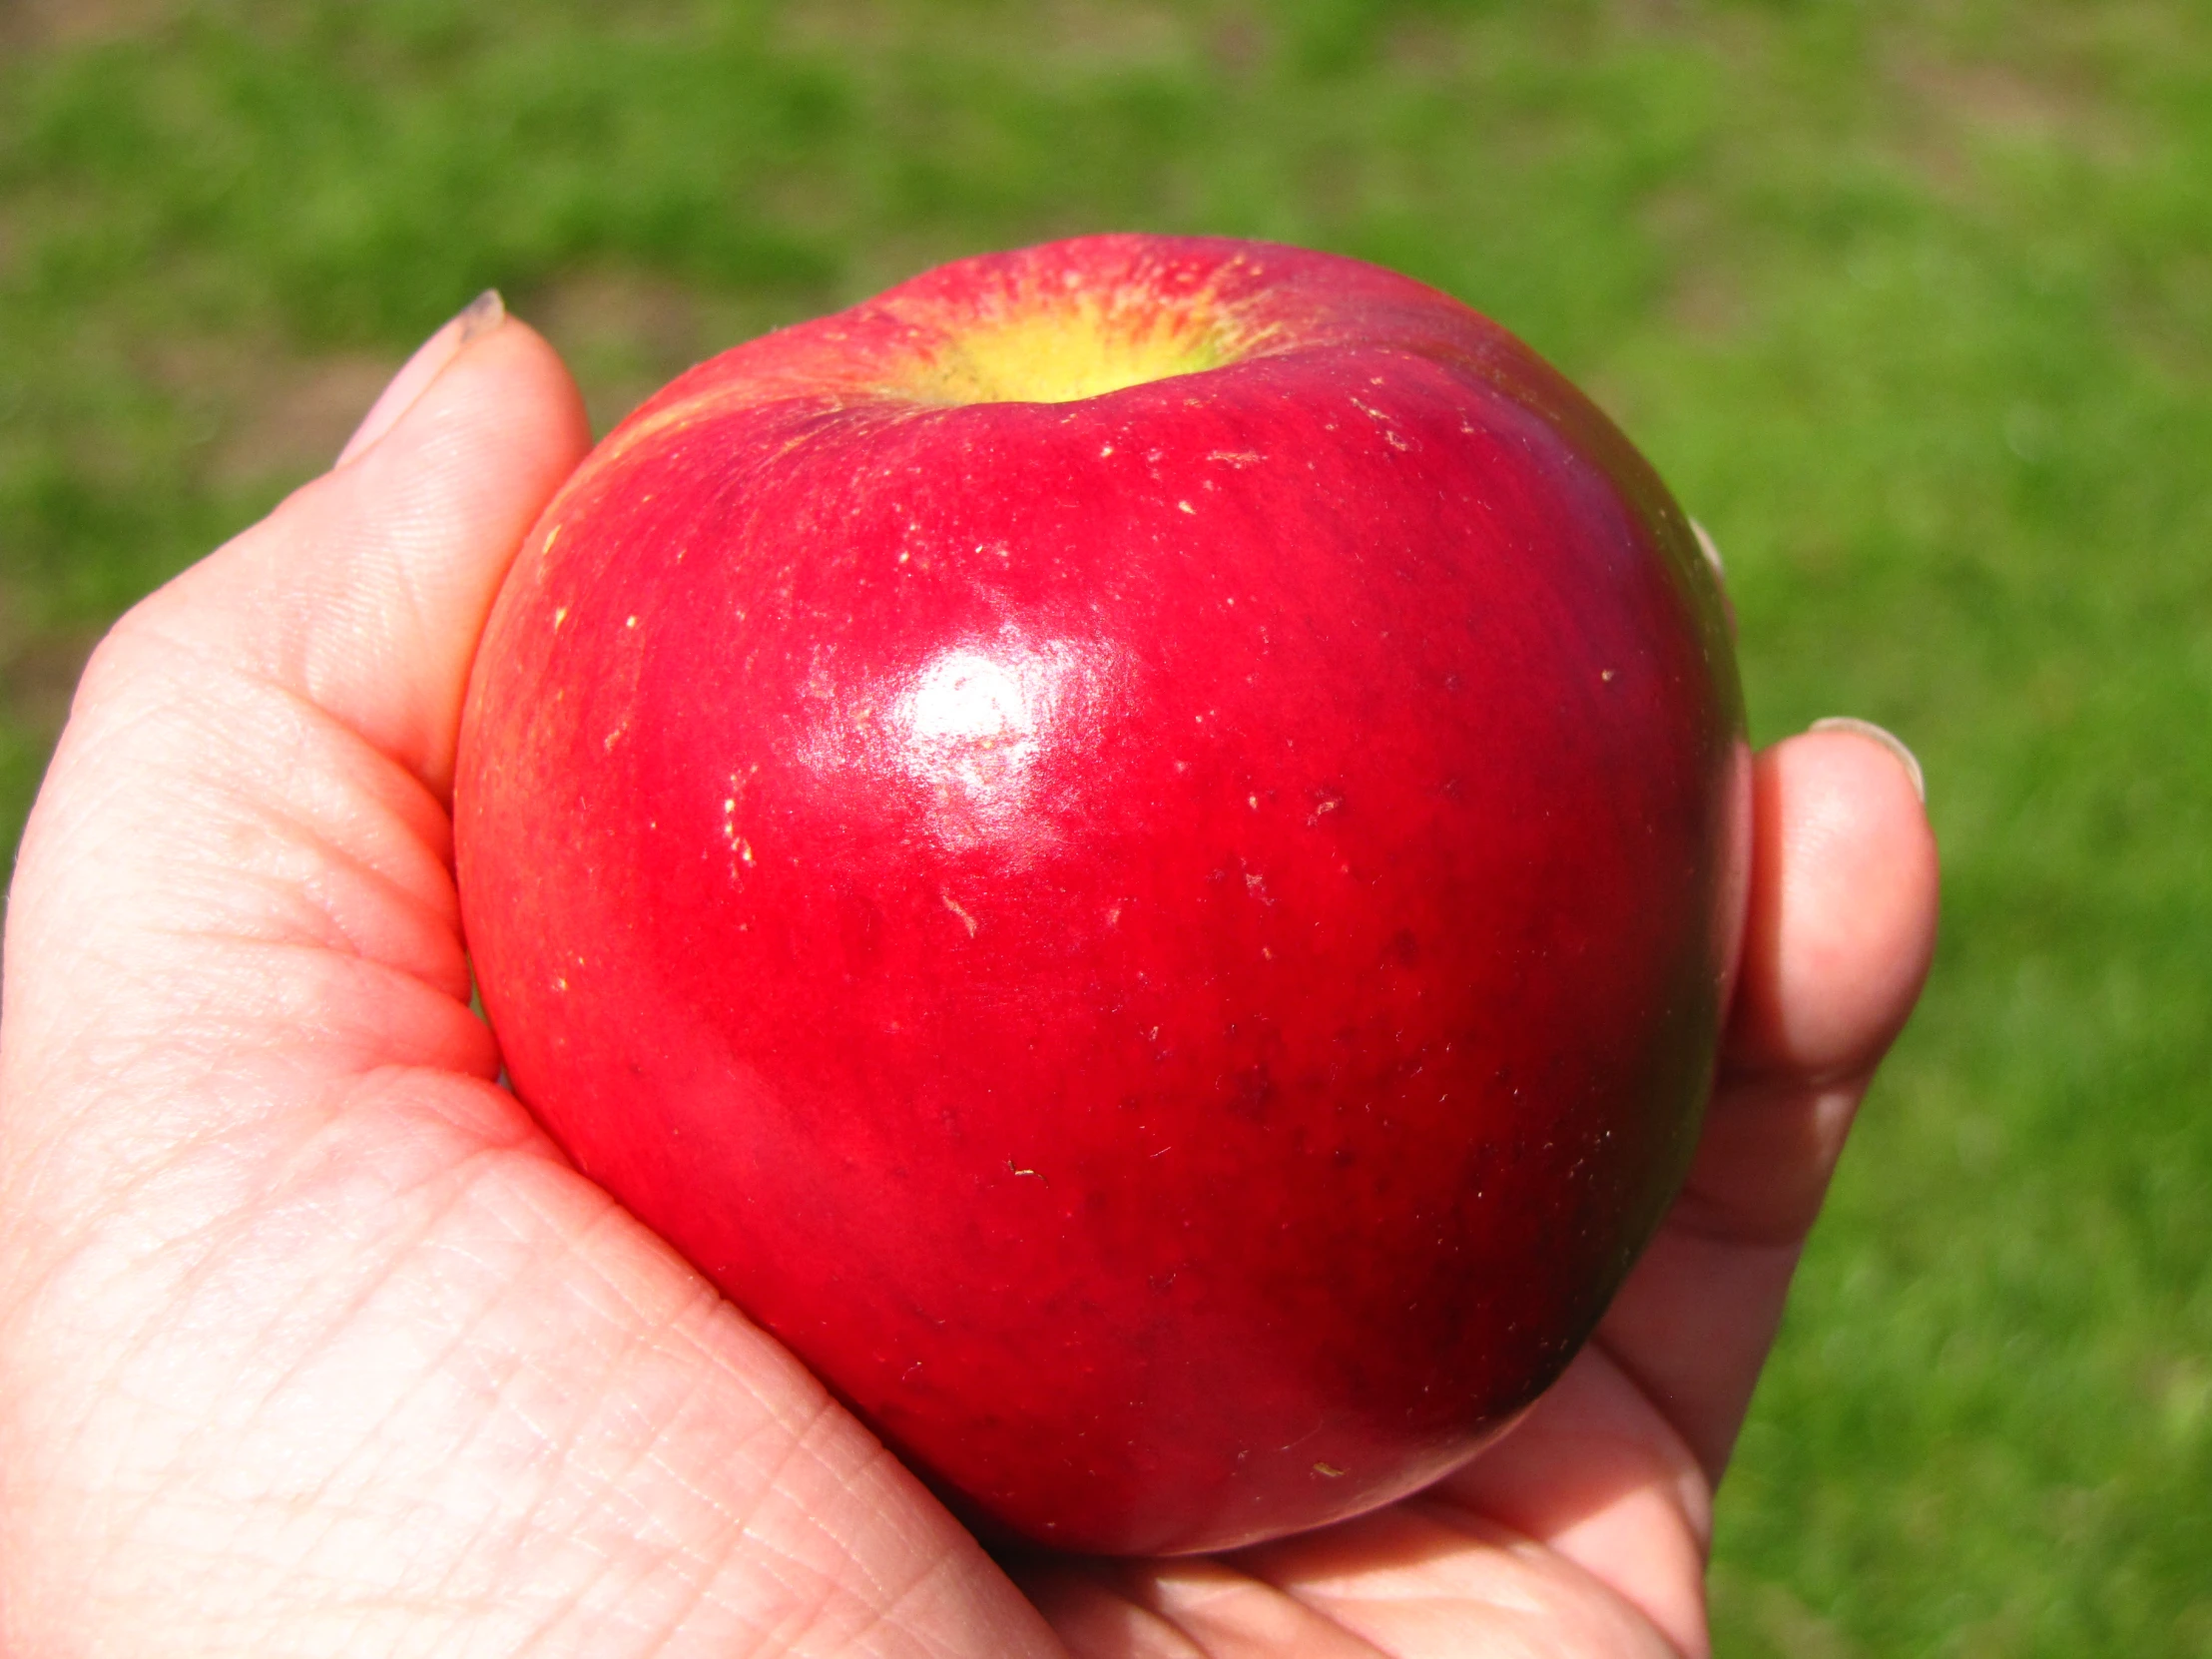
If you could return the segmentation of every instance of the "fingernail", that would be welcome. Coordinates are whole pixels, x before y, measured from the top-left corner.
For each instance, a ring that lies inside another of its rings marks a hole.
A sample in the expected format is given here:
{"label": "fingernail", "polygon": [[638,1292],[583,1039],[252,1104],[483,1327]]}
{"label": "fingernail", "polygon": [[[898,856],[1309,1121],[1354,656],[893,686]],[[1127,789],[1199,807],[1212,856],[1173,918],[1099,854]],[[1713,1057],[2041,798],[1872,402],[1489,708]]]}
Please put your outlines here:
{"label": "fingernail", "polygon": [[1728,630],[1732,640],[1736,638],[1738,630],[1738,620],[1733,598],[1728,589],[1724,562],[1715,542],[1710,534],[1700,522],[1692,518],[1688,522],[1705,561],[1714,579],[1721,601]]}
{"label": "fingernail", "polygon": [[487,289],[438,329],[414,352],[379,395],[334,462],[341,467],[371,446],[398,422],[444,368],[471,343],[497,328],[507,317],[502,298],[496,289]]}
{"label": "fingernail", "polygon": [[1691,517],[1689,524],[1704,557],[1717,580],[1725,582],[1726,575],[1724,562],[1716,544],[1710,534],[1700,522]]}
{"label": "fingernail", "polygon": [[497,288],[487,288],[480,293],[452,319],[460,328],[459,345],[463,347],[501,325],[507,319],[503,299]]}
{"label": "fingernail", "polygon": [[1812,732],[1847,732],[1868,738],[1884,746],[1895,756],[1906,771],[1923,806],[1927,803],[1925,775],[1921,764],[1911,749],[1893,733],[1871,722],[1852,717],[1830,717],[1813,722],[1808,730]]}

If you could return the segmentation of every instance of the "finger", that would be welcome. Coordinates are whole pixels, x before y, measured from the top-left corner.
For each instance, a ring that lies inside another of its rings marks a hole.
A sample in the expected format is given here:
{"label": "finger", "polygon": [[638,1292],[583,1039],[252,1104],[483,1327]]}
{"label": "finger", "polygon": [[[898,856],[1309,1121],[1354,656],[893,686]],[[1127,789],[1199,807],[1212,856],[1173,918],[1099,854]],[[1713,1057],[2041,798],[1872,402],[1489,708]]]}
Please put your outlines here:
{"label": "finger", "polygon": [[1703,1578],[1712,1520],[1711,1486],[1686,1444],[1645,1393],[1599,1346],[1586,1349],[1505,1437],[1430,1491],[1431,1499],[1458,1503],[1558,1555],[1638,1611],[1682,1655],[1707,1651]]}
{"label": "finger", "polygon": [[6,1149],[83,1148],[58,1162],[94,1183],[113,1178],[88,1127],[112,1116],[134,1160],[152,1164],[210,1127],[175,1080],[252,1059],[264,1082],[234,1097],[299,1103],[327,1081],[398,1063],[491,1075],[489,1038],[466,1011],[467,984],[440,806],[470,655],[492,597],[526,529],[583,450],[587,431],[573,383],[542,339],[507,321],[464,341],[449,324],[447,359],[349,464],[303,487],[268,518],[133,611],[95,654],[23,842],[8,918],[6,1006],[0,1087],[11,1098]]}
{"label": "finger", "polygon": [[1676,1219],[1710,1237],[1748,1244],[1795,1245],[1813,1224],[1863,1086],[1909,1017],[1931,961],[1936,916],[1937,855],[1922,802],[1918,770],[1902,764],[1889,739],[1851,730],[1825,730],[1791,740],[1762,755],[1755,770],[1755,851],[1743,968],[1713,1104]]}
{"label": "finger", "polygon": [[507,319],[503,300],[496,289],[487,289],[420,346],[383,390],[349,438],[334,464],[341,468],[375,443],[407,412],[452,359],[471,342],[501,325]]}
{"label": "finger", "polygon": [[1263,1659],[1292,1653],[1304,1659],[1378,1659],[1382,1652],[1267,1582],[1214,1559],[1198,1558],[1157,1562],[1026,1562],[1014,1568],[1015,1580],[1075,1659]]}
{"label": "finger", "polygon": [[1453,1659],[1466,1654],[1585,1655],[1610,1659],[1677,1659],[1699,1649],[1675,1643],[1602,1580],[1558,1553],[1449,1497],[1432,1495],[1408,1500],[1337,1525],[1215,1558],[1021,1565],[1016,1576],[1076,1659],[1255,1659],[1286,1654],[1319,1659]]}
{"label": "finger", "polygon": [[1895,739],[1863,723],[1822,722],[1820,728],[1768,750],[1755,767],[1755,856],[1742,982],[1727,1041],[1723,1073],[1820,1080],[1867,1073],[1887,1050],[1910,1013],[1929,965],[1935,934],[1937,855],[1923,804],[1919,766]]}
{"label": "finger", "polygon": [[589,425],[573,381],[550,347],[526,325],[506,317],[493,295],[474,304],[425,344],[379,399],[334,470],[298,491],[273,514],[143,606],[130,621],[132,631],[157,632],[239,672],[256,675],[313,702],[442,794],[448,784],[467,670],[492,599],[526,531],[589,445]]}
{"label": "finger", "polygon": [[1755,851],[1742,977],[1706,1129],[1681,1198],[1601,1326],[1600,1341],[1656,1401],[1714,1479],[1724,1465],[1775,1331],[1802,1244],[1819,1208],[1869,1078],[1910,1014],[1933,954],[1936,916],[1937,858],[1916,778],[1887,743],[1853,730],[1825,730],[1791,739],[1760,756],[1755,773]]}

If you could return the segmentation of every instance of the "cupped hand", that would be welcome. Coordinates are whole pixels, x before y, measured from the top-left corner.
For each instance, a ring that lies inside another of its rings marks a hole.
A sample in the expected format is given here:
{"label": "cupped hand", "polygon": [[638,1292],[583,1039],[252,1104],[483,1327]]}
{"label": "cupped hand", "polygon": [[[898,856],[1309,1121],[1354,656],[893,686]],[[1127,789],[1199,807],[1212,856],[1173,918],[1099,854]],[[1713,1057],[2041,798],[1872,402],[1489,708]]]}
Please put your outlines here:
{"label": "cupped hand", "polygon": [[710,1655],[1701,1654],[1709,1504],[1859,1095],[1918,992],[1934,935],[1935,857],[1912,778],[1885,746],[1845,731],[1798,737],[1760,758],[1753,907],[1726,1062],[1690,1186],[1589,1348],[1517,1431],[1458,1475],[1407,1503],[1323,1532],[1207,1561],[999,1566],[787,1355],[562,1158],[498,1081],[495,1047],[472,1011],[450,869],[446,793],[468,661],[507,560],[588,439],[574,385],[543,340],[486,303],[457,318],[408,363],[330,473],[131,613],[96,653],[25,838],[8,910],[0,1023],[0,1650],[12,1655]]}

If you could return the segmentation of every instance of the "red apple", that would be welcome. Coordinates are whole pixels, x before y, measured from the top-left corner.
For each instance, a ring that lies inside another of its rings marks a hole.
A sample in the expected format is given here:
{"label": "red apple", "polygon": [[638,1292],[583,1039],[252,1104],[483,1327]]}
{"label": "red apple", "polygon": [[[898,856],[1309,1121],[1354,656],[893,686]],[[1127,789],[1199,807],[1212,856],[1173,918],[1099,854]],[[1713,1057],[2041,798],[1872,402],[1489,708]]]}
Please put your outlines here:
{"label": "red apple", "polygon": [[543,515],[496,604],[473,679],[455,802],[466,934],[514,1088],[579,1164],[783,1341],[972,1522],[1072,1550],[1137,1553],[1227,1547],[1354,1514],[1430,1482],[1510,1424],[1587,1336],[1676,1191],[1699,1127],[1738,930],[1748,831],[1741,706],[1721,595],[1689,525],[1655,474],[1597,408],[1501,329],[1442,293],[1355,261],[1251,243],[1110,236],[959,262],[841,313],[745,343],[677,379],[606,439]]}

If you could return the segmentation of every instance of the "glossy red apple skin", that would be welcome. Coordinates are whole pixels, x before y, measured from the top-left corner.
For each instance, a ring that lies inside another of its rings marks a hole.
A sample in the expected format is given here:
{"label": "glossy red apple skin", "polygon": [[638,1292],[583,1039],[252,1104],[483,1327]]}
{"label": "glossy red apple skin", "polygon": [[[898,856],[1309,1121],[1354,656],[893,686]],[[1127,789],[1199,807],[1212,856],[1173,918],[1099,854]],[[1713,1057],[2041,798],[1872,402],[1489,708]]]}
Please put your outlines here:
{"label": "glossy red apple skin", "polygon": [[[850,311],[744,344],[682,377],[607,439],[533,531],[488,626],[463,734],[455,819],[466,933],[514,1087],[577,1162],[796,1353],[966,1516],[985,1529],[1075,1550],[1142,1554],[1224,1547],[1329,1521],[1403,1495],[1460,1462],[1536,1397],[1587,1335],[1677,1189],[1697,1132],[1738,932],[1748,833],[1741,706],[1720,595],[1680,509],[1605,416],[1499,328],[1437,291],[1354,261],[1231,241],[1098,238],[948,266]],[[1230,365],[1066,402],[925,403],[907,390],[975,333],[1075,296],[1115,318],[1159,313],[1217,329]]]}

